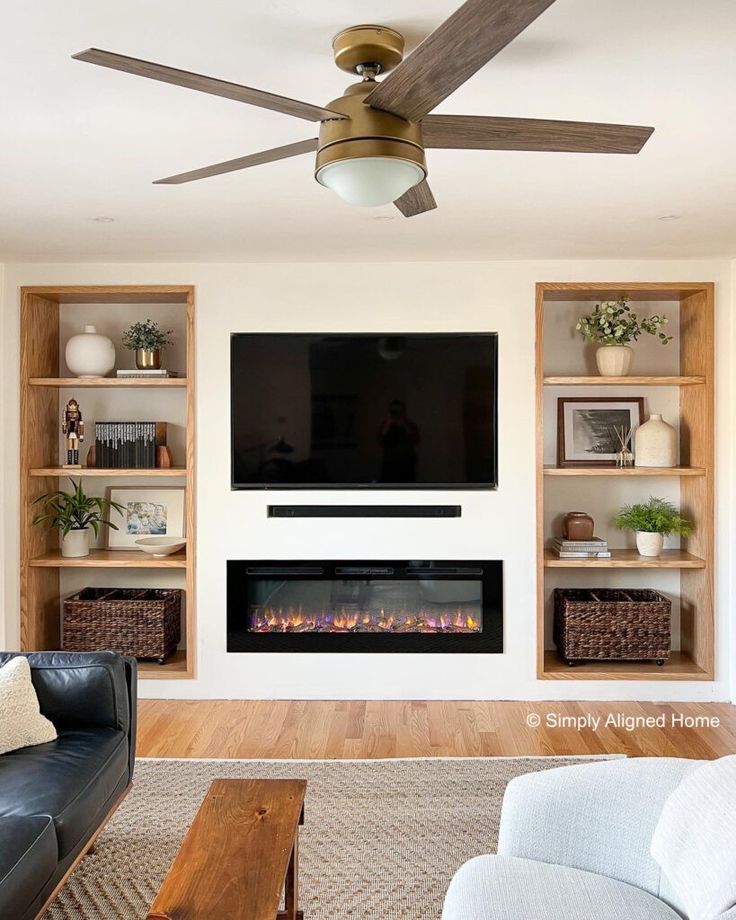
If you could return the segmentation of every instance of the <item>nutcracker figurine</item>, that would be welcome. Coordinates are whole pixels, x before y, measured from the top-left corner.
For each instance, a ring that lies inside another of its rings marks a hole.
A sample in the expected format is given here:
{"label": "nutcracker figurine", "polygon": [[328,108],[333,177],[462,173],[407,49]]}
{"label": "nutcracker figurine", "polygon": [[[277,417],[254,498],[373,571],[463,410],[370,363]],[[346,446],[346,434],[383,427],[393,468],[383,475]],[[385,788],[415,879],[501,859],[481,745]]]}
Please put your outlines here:
{"label": "nutcracker figurine", "polygon": [[76,469],[82,468],[79,462],[79,444],[84,441],[84,424],[79,405],[73,397],[68,402],[62,415],[62,432],[65,436],[67,461],[62,467]]}

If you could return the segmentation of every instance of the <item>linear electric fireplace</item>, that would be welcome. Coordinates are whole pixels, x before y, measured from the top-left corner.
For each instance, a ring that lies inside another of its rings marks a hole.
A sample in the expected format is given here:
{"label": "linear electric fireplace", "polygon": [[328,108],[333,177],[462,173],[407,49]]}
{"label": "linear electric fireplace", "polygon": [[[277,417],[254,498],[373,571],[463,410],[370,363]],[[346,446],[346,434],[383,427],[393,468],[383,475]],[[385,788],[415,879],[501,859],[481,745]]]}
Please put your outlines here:
{"label": "linear electric fireplace", "polygon": [[354,652],[499,653],[503,652],[502,565],[501,561],[254,561],[230,560],[227,567],[227,647],[229,652]]}

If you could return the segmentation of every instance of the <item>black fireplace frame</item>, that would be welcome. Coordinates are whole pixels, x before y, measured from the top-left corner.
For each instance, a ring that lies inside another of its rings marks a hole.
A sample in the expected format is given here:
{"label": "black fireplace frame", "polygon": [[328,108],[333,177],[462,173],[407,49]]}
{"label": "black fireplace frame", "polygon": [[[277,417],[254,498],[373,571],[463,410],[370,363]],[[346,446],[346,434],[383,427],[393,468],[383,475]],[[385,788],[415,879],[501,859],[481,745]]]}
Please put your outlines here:
{"label": "black fireplace frame", "polygon": [[[410,653],[503,654],[503,563],[498,560],[453,560],[449,561],[323,560],[227,560],[227,652],[312,653],[336,652],[347,653]],[[267,574],[292,575],[302,580],[351,577],[362,578],[379,577],[383,580],[429,577],[445,580],[467,580],[470,576],[482,581],[483,612],[483,629],[477,633],[277,633],[248,631],[243,611],[247,606],[247,581],[249,577],[263,577]]]}

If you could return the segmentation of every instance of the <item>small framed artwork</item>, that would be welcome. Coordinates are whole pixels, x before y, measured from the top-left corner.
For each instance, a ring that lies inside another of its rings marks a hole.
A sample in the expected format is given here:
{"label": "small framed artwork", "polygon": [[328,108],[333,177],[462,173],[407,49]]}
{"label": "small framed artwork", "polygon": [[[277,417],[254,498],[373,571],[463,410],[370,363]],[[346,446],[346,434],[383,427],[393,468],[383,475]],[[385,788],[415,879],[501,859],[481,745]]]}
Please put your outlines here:
{"label": "small framed artwork", "polygon": [[619,447],[615,429],[634,429],[641,424],[644,412],[644,397],[560,397],[558,401],[557,459],[559,467],[615,466],[617,452]]}
{"label": "small framed artwork", "polygon": [[108,490],[109,499],[121,505],[124,509],[122,513],[113,509],[110,513],[110,521],[118,526],[118,530],[107,528],[107,549],[136,550],[140,548],[134,544],[137,539],[148,536],[165,536],[175,538],[185,538],[185,489],[181,487],[150,487],[146,488],[115,486]]}

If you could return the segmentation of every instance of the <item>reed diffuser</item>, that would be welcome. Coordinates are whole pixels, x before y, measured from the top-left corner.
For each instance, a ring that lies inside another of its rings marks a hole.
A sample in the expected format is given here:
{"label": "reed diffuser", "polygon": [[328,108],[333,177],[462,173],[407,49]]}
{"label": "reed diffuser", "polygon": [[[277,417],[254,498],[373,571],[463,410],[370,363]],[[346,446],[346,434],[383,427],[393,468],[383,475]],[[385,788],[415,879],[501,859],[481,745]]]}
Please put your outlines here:
{"label": "reed diffuser", "polygon": [[634,455],[630,448],[632,440],[633,428],[622,426],[620,428],[617,426],[613,428],[619,448],[616,454],[616,466],[619,468],[628,468],[634,466]]}

